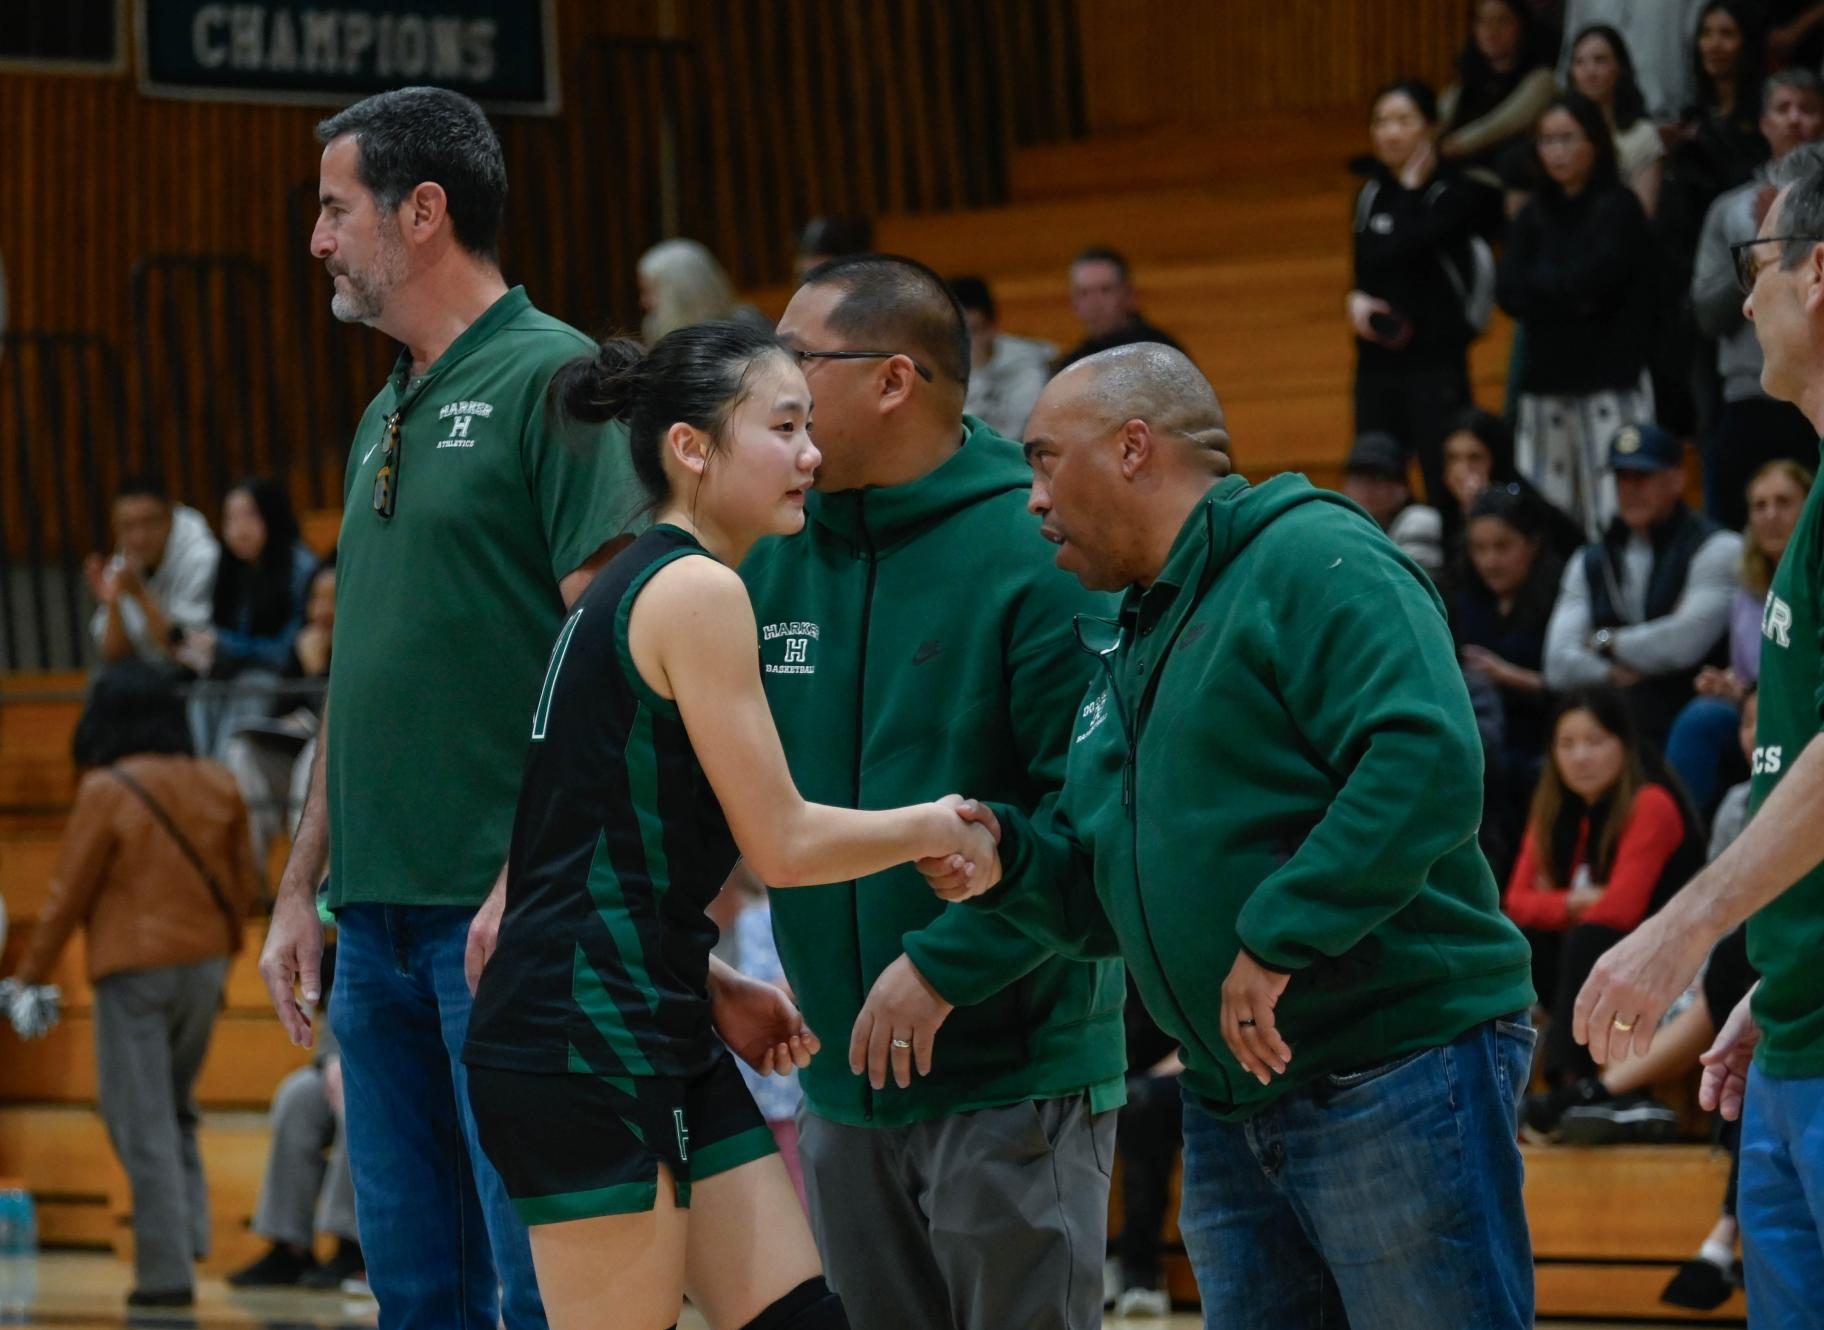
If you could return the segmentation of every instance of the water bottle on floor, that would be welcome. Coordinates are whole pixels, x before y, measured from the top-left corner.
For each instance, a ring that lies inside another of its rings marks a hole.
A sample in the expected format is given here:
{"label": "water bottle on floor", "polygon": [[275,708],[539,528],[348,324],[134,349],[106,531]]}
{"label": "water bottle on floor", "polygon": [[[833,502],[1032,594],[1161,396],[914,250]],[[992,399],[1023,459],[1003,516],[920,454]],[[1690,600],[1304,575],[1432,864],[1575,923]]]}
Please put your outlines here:
{"label": "water bottle on floor", "polygon": [[0,1178],[0,1325],[24,1324],[35,1300],[37,1237],[35,1209],[32,1197],[22,1182]]}

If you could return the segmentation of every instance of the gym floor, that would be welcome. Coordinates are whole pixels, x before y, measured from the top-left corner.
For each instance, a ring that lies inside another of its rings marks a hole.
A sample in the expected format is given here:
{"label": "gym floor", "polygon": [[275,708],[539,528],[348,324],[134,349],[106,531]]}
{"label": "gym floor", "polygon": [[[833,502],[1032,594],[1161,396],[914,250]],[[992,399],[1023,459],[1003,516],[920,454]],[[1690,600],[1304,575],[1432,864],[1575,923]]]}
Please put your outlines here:
{"label": "gym floor", "polygon": [[[38,1260],[36,1300],[23,1326],[28,1330],[107,1330],[123,1326],[193,1330],[368,1330],[376,1324],[372,1300],[322,1293],[265,1292],[249,1293],[228,1290],[218,1277],[199,1281],[197,1306],[182,1313],[136,1312],[129,1318],[123,1302],[131,1281],[129,1268],[110,1256],[52,1253]],[[1161,1330],[1197,1330],[1202,1320],[1182,1313],[1165,1321],[1109,1319],[1109,1326],[1157,1327]],[[1623,1330],[1589,1323],[1552,1322],[1553,1330]],[[687,1309],[679,1330],[707,1330],[703,1322]],[[1625,1330],[1673,1330],[1632,1321]]]}

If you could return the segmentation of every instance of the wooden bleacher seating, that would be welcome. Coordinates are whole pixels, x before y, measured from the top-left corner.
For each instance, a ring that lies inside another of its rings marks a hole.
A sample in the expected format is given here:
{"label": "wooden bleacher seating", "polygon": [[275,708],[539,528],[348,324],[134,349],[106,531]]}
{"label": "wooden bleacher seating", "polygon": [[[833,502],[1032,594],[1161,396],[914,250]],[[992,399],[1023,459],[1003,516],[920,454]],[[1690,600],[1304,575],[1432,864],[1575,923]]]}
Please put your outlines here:
{"label": "wooden bleacher seating", "polygon": [[1728,1156],[1700,1145],[1603,1147],[1597,1149],[1525,1147],[1527,1204],[1538,1274],[1538,1299],[1540,1316],[1649,1317],[1657,1321],[1744,1319],[1746,1303],[1739,1292],[1713,1314],[1682,1313],[1657,1301],[1658,1295],[1681,1262],[1691,1257],[1716,1218],[1729,1172]]}
{"label": "wooden bleacher seating", "polygon": [[300,513],[300,531],[306,545],[320,557],[326,557],[335,549],[339,536],[341,509],[313,509]]}
{"label": "wooden bleacher seating", "polygon": [[[1091,243],[1109,244],[1128,255],[1147,317],[1176,336],[1214,384],[1227,412],[1237,467],[1256,481],[1285,470],[1304,470],[1316,483],[1336,486],[1352,436],[1353,341],[1342,308],[1350,280],[1350,220],[1358,180],[1344,169],[1349,157],[1366,149],[1362,125],[1352,116],[1266,118],[1220,136],[1171,131],[1020,151],[1013,172],[1014,201],[1001,208],[881,218],[875,232],[879,248],[919,259],[944,274],[972,273],[986,277],[995,294],[1003,330],[1068,346],[1081,336],[1067,299],[1067,268],[1074,254]],[[1488,331],[1471,350],[1471,380],[1478,402],[1500,407],[1513,327],[1498,311]],[[755,305],[776,316],[790,297],[789,286],[747,292]]]}
{"label": "wooden bleacher seating", "polygon": [[[126,1180],[109,1146],[99,1117],[89,1108],[37,1105],[0,1106],[0,1168],[23,1178],[36,1197],[41,1241],[45,1247],[110,1250],[121,1260],[131,1260],[133,1245],[130,1203]],[[260,1255],[266,1244],[248,1229],[264,1170],[269,1139],[265,1113],[208,1112],[198,1135],[211,1200],[212,1250],[202,1269],[216,1274],[233,1269]]]}

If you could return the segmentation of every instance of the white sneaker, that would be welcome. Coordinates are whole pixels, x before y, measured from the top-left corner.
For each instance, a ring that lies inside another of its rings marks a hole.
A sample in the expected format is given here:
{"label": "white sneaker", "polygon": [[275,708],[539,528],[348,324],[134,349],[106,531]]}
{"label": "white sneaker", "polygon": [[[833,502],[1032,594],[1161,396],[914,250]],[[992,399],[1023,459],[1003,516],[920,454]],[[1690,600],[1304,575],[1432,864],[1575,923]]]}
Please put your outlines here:
{"label": "white sneaker", "polygon": [[1165,1318],[1170,1314],[1171,1308],[1169,1296],[1164,1290],[1133,1287],[1123,1292],[1115,1303],[1114,1314],[1119,1317],[1150,1318]]}
{"label": "white sneaker", "polygon": [[1112,1257],[1105,1260],[1103,1288],[1103,1305],[1105,1309],[1113,1309],[1123,1291],[1119,1261]]}

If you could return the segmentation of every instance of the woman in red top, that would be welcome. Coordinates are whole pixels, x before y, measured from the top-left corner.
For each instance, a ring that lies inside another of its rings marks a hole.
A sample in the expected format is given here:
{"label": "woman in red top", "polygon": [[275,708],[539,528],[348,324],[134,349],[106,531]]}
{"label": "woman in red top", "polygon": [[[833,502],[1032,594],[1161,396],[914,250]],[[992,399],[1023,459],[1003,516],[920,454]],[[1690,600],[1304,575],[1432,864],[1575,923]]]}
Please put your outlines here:
{"label": "woman in red top", "polygon": [[1587,1051],[1572,1038],[1570,1016],[1575,997],[1598,957],[1662,904],[1703,864],[1701,827],[1658,755],[1641,749],[1624,695],[1612,687],[1574,690],[1562,699],[1553,719],[1549,757],[1533,800],[1525,837],[1504,898],[1504,910],[1526,932],[1533,945],[1535,986],[1553,1019],[1544,1042],[1545,1073],[1553,1092],[1527,1104],[1527,1126],[1549,1135],[1565,1108],[1603,1096]]}

